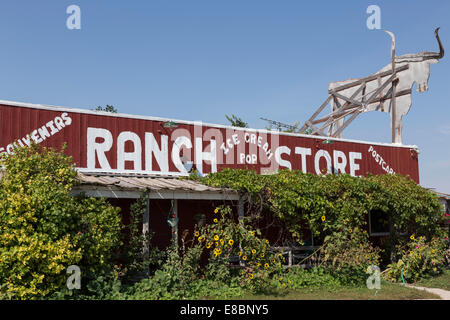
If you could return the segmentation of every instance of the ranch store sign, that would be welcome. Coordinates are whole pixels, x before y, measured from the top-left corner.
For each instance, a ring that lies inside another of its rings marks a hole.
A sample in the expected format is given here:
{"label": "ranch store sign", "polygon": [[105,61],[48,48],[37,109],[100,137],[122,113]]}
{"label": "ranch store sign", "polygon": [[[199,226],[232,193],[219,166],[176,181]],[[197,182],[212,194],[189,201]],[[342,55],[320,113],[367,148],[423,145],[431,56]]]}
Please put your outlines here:
{"label": "ranch store sign", "polygon": [[67,143],[66,153],[72,156],[77,168],[82,171],[97,172],[169,175],[186,175],[193,169],[205,174],[228,168],[252,169],[261,174],[268,174],[284,168],[317,174],[336,173],[345,173],[355,176],[370,174],[397,173],[410,176],[414,180],[419,183],[418,160],[418,151],[416,146],[411,146],[377,143],[294,134],[272,131],[241,128],[178,120],[120,114],[28,104],[4,101],[0,101],[0,121],[1,125],[0,154],[13,154],[15,146],[29,145],[32,141],[48,147],[60,148],[63,143]]}

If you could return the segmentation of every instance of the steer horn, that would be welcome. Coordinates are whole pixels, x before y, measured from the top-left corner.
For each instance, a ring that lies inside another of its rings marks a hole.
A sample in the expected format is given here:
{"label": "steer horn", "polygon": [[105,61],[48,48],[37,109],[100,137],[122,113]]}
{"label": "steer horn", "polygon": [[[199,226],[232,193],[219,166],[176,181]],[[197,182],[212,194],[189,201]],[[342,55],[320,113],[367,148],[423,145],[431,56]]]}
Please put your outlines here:
{"label": "steer horn", "polygon": [[438,42],[440,51],[438,56],[437,59],[439,59],[443,58],[444,54],[444,48],[439,37],[439,34],[438,34],[440,27],[436,28],[435,32],[435,36]]}

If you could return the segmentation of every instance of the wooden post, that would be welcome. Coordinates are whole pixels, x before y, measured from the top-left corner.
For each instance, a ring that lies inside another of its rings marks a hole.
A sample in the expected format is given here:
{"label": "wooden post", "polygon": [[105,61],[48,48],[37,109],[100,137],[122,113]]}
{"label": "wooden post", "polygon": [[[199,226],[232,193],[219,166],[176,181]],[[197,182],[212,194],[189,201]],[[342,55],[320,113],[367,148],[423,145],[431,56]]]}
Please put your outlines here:
{"label": "wooden post", "polygon": [[238,202],[238,210],[239,220],[241,223],[244,217],[244,203],[242,195],[240,195]]}
{"label": "wooden post", "polygon": [[[178,222],[172,229],[172,237],[176,244],[178,244],[178,227],[179,219]],[[178,218],[178,201],[179,200],[175,199],[171,201],[174,201],[173,212],[174,216],[175,214],[175,219]]]}
{"label": "wooden post", "polygon": [[[243,196],[241,193],[238,202],[238,213],[239,223],[242,224],[243,224],[244,212],[244,203]],[[240,258],[239,259],[239,264],[242,268],[244,265],[244,264]],[[241,252],[242,250],[242,248],[240,244],[239,243],[239,248]]]}
{"label": "wooden post", "polygon": [[[149,233],[149,209],[150,201],[149,197],[147,197],[146,206],[145,213],[144,211],[143,218],[143,223],[142,232],[144,236]],[[143,253],[144,259],[148,258],[149,254],[149,246],[150,244],[145,240],[144,239],[143,248]],[[148,275],[149,274],[149,270],[146,270],[146,274]]]}

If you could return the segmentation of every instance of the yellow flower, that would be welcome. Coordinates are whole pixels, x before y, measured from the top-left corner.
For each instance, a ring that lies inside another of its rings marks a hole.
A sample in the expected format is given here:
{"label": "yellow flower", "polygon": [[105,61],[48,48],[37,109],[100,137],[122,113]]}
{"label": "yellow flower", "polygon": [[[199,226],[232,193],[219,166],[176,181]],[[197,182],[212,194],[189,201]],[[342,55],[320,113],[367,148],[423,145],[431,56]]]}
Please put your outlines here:
{"label": "yellow flower", "polygon": [[256,250],[254,249],[252,249],[252,254],[255,254],[256,252]]}
{"label": "yellow flower", "polygon": [[284,283],[282,283],[282,286],[285,287],[287,285]]}
{"label": "yellow flower", "polygon": [[418,258],[419,256],[419,259],[421,259],[421,255],[419,254]]}
{"label": "yellow flower", "polygon": [[203,238],[201,235],[199,238],[198,236],[198,241],[201,242]]}
{"label": "yellow flower", "polygon": [[214,211],[214,213],[216,213],[217,214],[219,210],[217,207]]}
{"label": "yellow flower", "polygon": [[247,260],[247,256],[244,255],[242,258],[244,261]]}
{"label": "yellow flower", "polygon": [[264,265],[265,268],[268,268],[269,266],[268,262],[267,264],[266,262]]}
{"label": "yellow flower", "polygon": [[219,236],[217,235],[215,235],[214,238],[215,241],[218,241],[219,240]]}
{"label": "yellow flower", "polygon": [[419,240],[422,240],[422,236],[421,237],[420,235]]}
{"label": "yellow flower", "polygon": [[222,253],[222,250],[219,248],[217,251],[219,255]]}
{"label": "yellow flower", "polygon": [[253,274],[249,274],[249,278],[252,279],[254,278],[254,275]]}
{"label": "yellow flower", "polygon": [[349,233],[352,233],[352,229],[349,229]]}
{"label": "yellow flower", "polygon": [[220,239],[220,244],[223,245],[224,244],[224,240],[222,239]]}
{"label": "yellow flower", "polygon": [[197,230],[194,235],[196,236],[194,237],[198,237],[199,236],[199,232]]}
{"label": "yellow flower", "polygon": [[269,244],[269,240],[265,239],[267,240],[265,240],[266,244]]}
{"label": "yellow flower", "polygon": [[326,220],[325,216],[322,216],[321,219],[323,222]]}
{"label": "yellow flower", "polygon": [[216,219],[215,217],[213,220],[214,223],[217,223],[218,221],[217,217]]}
{"label": "yellow flower", "polygon": [[211,247],[211,243],[209,243],[206,245],[206,249],[207,247],[208,249]]}
{"label": "yellow flower", "polygon": [[240,250],[238,254],[240,255],[238,256],[242,256],[242,252]]}
{"label": "yellow flower", "polygon": [[410,238],[412,240],[414,240],[414,235],[411,235]]}
{"label": "yellow flower", "polygon": [[215,242],[215,245],[216,247],[220,245],[219,244],[218,242]]}
{"label": "yellow flower", "polygon": [[261,253],[260,256],[262,259],[264,257],[264,253]]}
{"label": "yellow flower", "polygon": [[262,265],[259,263],[260,262],[256,263],[256,267],[260,267]]}
{"label": "yellow flower", "polygon": [[234,241],[233,240],[229,240],[228,242],[231,247],[234,243]]}
{"label": "yellow flower", "polygon": [[254,236],[255,234],[255,232],[253,231],[251,231],[251,235]]}

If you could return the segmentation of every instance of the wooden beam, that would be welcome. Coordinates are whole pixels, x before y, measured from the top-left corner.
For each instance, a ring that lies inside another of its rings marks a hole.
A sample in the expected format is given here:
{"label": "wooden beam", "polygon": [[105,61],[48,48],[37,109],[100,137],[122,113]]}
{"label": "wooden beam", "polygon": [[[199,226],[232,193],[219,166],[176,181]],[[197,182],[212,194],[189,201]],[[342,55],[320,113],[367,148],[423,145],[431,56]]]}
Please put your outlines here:
{"label": "wooden beam", "polygon": [[303,132],[309,127],[307,124],[308,121],[313,121],[315,117],[321,113],[323,109],[327,106],[330,101],[332,97],[330,94],[327,99],[325,101],[318,109],[300,129],[299,132]]}
{"label": "wooden beam", "polygon": [[335,137],[339,135],[356,117],[362,112],[358,110],[358,111],[353,114],[352,117],[351,117],[346,121],[344,123],[333,135],[333,137]]}
{"label": "wooden beam", "polygon": [[[379,77],[384,77],[393,74],[392,70],[388,70],[390,71],[387,71],[375,74],[372,75],[364,78],[359,79],[355,81],[335,88],[329,90],[330,95],[332,90],[336,92],[344,90],[361,84],[364,82],[369,82],[374,80],[378,78]],[[403,71],[407,70],[410,66],[407,64],[403,66],[402,66],[397,69],[396,70],[397,73]]]}
{"label": "wooden beam", "polygon": [[394,79],[396,76],[397,75],[393,74],[380,86],[377,89],[370,97],[365,104],[368,105],[372,103],[376,100],[375,97],[382,92],[387,85],[391,84]]}
{"label": "wooden beam", "polygon": [[[362,103],[353,99],[340,94],[334,91],[332,91],[332,95],[336,96],[336,97],[346,101],[351,104],[356,105],[362,106]],[[340,109],[343,107],[339,108]]]}

